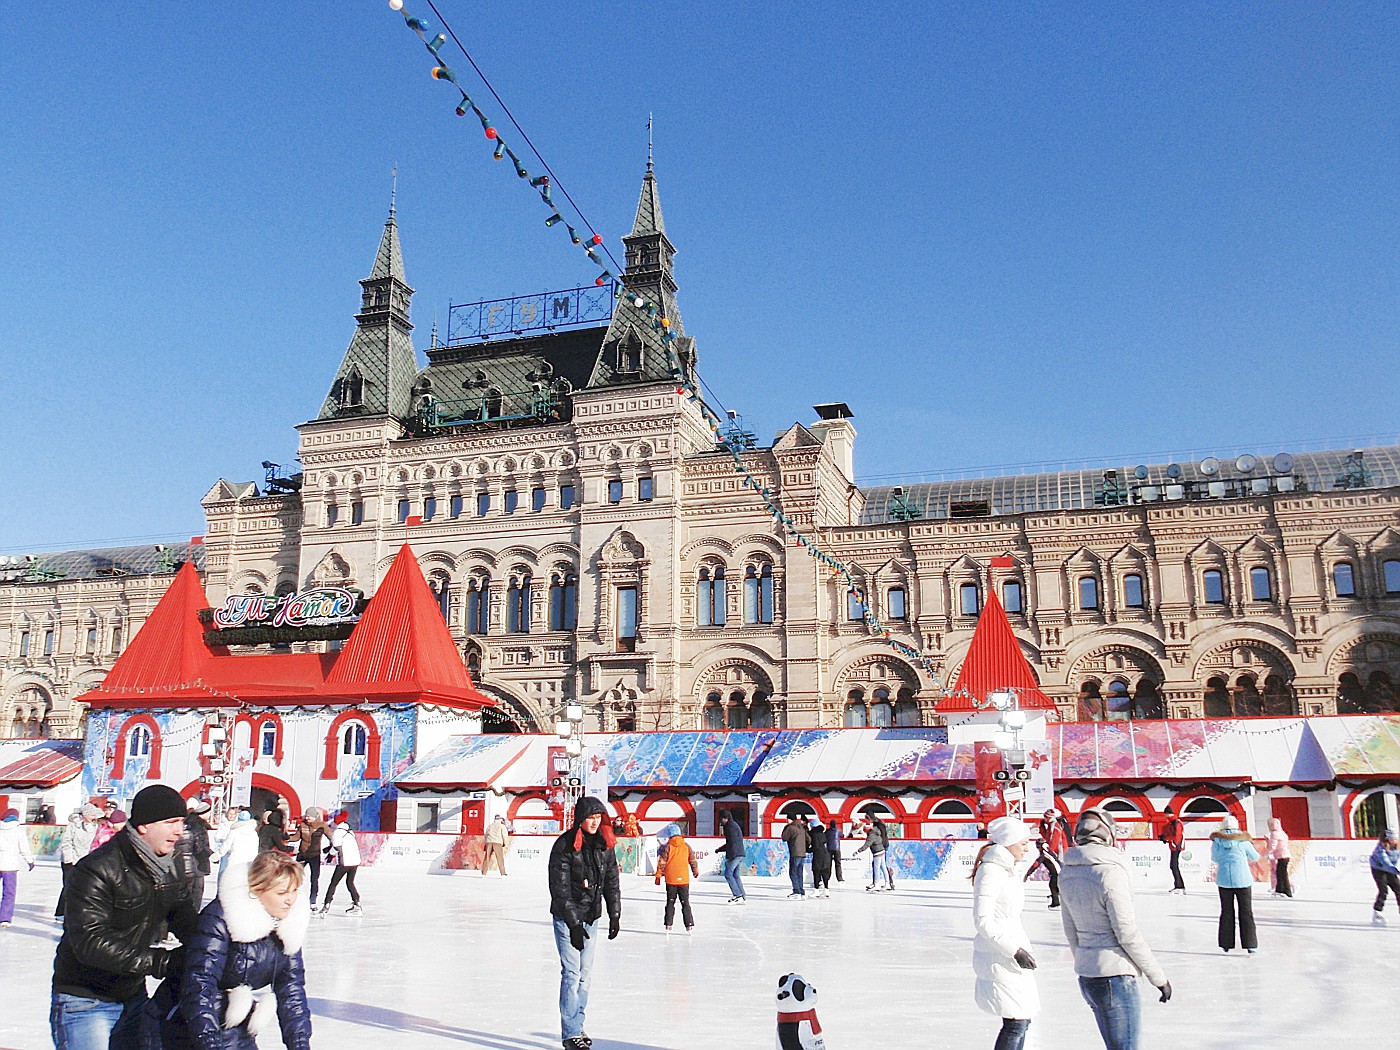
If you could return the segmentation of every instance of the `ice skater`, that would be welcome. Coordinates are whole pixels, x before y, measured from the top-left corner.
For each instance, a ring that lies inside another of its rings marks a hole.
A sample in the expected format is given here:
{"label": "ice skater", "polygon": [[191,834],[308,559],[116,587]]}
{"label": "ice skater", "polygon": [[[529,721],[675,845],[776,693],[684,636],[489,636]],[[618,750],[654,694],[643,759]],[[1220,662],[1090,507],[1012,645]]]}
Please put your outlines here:
{"label": "ice skater", "polygon": [[1291,856],[1288,836],[1282,826],[1282,821],[1278,818],[1270,818],[1268,822],[1268,834],[1264,858],[1273,864],[1273,895],[1292,898],[1293,894],[1289,874]]}
{"label": "ice skater", "polygon": [[814,891],[814,897],[830,897],[829,889],[832,867],[832,858],[828,844],[825,826],[818,819],[809,830]]}
{"label": "ice skater", "polygon": [[1384,924],[1383,910],[1388,891],[1394,895],[1398,909],[1400,909],[1400,840],[1395,829],[1386,827],[1370,856],[1370,868],[1378,893],[1373,906],[1373,924]]}
{"label": "ice skater", "polygon": [[698,860],[680,832],[669,837],[655,875],[655,885],[661,885],[664,876],[666,887],[666,900],[664,914],[664,930],[668,935],[672,931],[676,902],[680,902],[685,933],[690,934],[695,924],[689,896],[691,877],[699,878]]}
{"label": "ice skater", "polygon": [[974,862],[972,875],[974,936],[972,961],[975,978],[974,997],[977,1007],[1002,1019],[1002,1025],[993,1050],[1022,1050],[1032,1020],[1039,1011],[1038,989],[1031,973],[1036,967],[1028,936],[1020,920],[1024,902],[1024,879],[1018,876],[1016,867],[1030,851],[1031,829],[1015,818],[1001,817],[988,824],[989,843],[981,848]]}
{"label": "ice skater", "polygon": [[507,875],[505,860],[510,842],[509,828],[503,815],[497,814],[487,829],[485,835],[485,849],[481,869],[482,877],[486,876],[494,862],[503,878]]}
{"label": "ice skater", "polygon": [[717,848],[716,852],[723,854],[723,873],[731,893],[728,904],[746,905],[746,894],[740,874],[740,870],[746,857],[746,849],[742,829],[731,813],[726,812],[722,820],[721,829],[725,842]]}
{"label": "ice skater", "polygon": [[789,858],[788,863],[788,872],[792,888],[787,899],[805,899],[804,876],[804,863],[810,847],[810,836],[804,821],[800,819],[798,814],[790,814],[788,824],[784,829],[781,837],[787,848]]}
{"label": "ice skater", "polygon": [[1249,954],[1255,954],[1258,946],[1252,903],[1253,874],[1248,864],[1261,859],[1249,835],[1241,831],[1235,816],[1228,815],[1223,818],[1220,828],[1211,834],[1212,858],[1216,866],[1216,882],[1220,900],[1220,914],[1218,928],[1218,944],[1226,954],[1236,946],[1236,913],[1238,909],[1238,926],[1240,943]]}
{"label": "ice skater", "polygon": [[1164,810],[1167,820],[1157,838],[1167,846],[1169,853],[1169,865],[1173,880],[1172,894],[1185,894],[1185,884],[1180,869],[1180,858],[1185,846],[1184,837],[1184,824],[1177,816],[1173,807],[1169,805]]}
{"label": "ice skater", "polygon": [[836,880],[839,884],[844,881],[842,869],[841,844],[843,837],[841,826],[838,820],[833,819],[827,823],[826,834],[827,847],[832,859],[833,871]]}
{"label": "ice skater", "polygon": [[1132,876],[1126,854],[1115,847],[1116,825],[1109,812],[1092,808],[1081,812],[1075,831],[1075,846],[1066,851],[1061,879],[1062,920],[1082,996],[1091,1009],[1107,1050],[1137,1050],[1140,1013],[1138,975],[1143,974],[1159,990],[1162,1004],[1172,999],[1172,987],[1136,925],[1131,889]]}
{"label": "ice skater", "polygon": [[320,872],[323,853],[330,830],[325,821],[325,811],[318,807],[309,807],[304,814],[297,828],[298,843],[297,860],[306,867],[309,878],[309,901],[313,909],[317,905],[319,894]]}
{"label": "ice skater", "polygon": [[[90,852],[102,812],[97,806],[87,803],[70,815],[61,837],[60,855],[63,886],[66,887],[69,873],[74,865]],[[61,919],[65,909],[65,894],[61,888],[54,913],[55,919]]]}
{"label": "ice skater", "polygon": [[586,1050],[593,1044],[584,1027],[594,956],[597,945],[596,926],[605,906],[609,916],[608,940],[615,939],[620,931],[621,905],[619,870],[611,828],[604,823],[605,806],[599,799],[586,795],[575,805],[573,825],[556,839],[551,850],[547,869],[554,937],[561,965],[559,1004],[563,1050]]}
{"label": "ice skater", "polygon": [[356,887],[356,874],[361,861],[359,846],[347,814],[342,812],[335,817],[335,825],[331,838],[330,849],[335,858],[336,865],[319,914],[324,915],[329,913],[337,887],[343,879],[353,902],[348,910],[347,914],[358,915],[363,913],[360,896]]}
{"label": "ice skater", "polygon": [[871,813],[866,816],[866,837],[862,846],[857,849],[857,853],[869,852],[871,856],[871,884],[866,887],[867,892],[880,892],[886,890],[893,890],[893,877],[886,864],[886,855],[888,847],[888,835],[886,825]]}
{"label": "ice skater", "polygon": [[1044,867],[1048,875],[1050,897],[1049,908],[1054,909],[1060,907],[1059,890],[1059,877],[1064,853],[1068,846],[1068,842],[1056,810],[1050,809],[1045,812],[1037,826],[1039,835],[1036,841],[1037,857],[1024,876],[1027,881],[1038,868]]}
{"label": "ice skater", "polygon": [[36,867],[27,832],[19,822],[19,814],[12,809],[5,812],[0,820],[0,927],[9,928],[13,919],[17,893],[18,871],[25,865],[31,873]]}

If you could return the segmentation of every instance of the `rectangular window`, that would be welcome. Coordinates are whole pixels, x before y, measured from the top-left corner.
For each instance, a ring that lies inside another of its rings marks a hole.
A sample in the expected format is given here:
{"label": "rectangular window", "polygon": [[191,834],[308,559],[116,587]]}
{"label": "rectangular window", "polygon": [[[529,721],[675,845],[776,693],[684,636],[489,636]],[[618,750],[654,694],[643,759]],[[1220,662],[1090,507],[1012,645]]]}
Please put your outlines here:
{"label": "rectangular window", "polygon": [[1222,572],[1215,570],[1207,570],[1203,575],[1203,580],[1205,599],[1208,604],[1224,604],[1225,599]]}
{"label": "rectangular window", "polygon": [[546,490],[542,487],[534,487],[531,493],[531,504],[533,512],[538,513],[542,512],[545,507]]}
{"label": "rectangular window", "polygon": [[1400,560],[1388,560],[1383,565],[1383,581],[1386,594],[1400,594]]}
{"label": "rectangular window", "polygon": [[55,631],[51,629],[45,631],[43,645],[43,656],[49,656],[53,655],[55,642]]}
{"label": "rectangular window", "polygon": [[1098,588],[1096,577],[1082,577],[1079,581],[1079,598],[1081,611],[1093,611],[1099,608]]}
{"label": "rectangular window", "polygon": [[449,509],[449,514],[452,519],[457,519],[461,517],[464,503],[463,498],[460,494],[450,496]]}
{"label": "rectangular window", "polygon": [[397,504],[397,523],[405,523],[410,513],[410,501],[407,499],[400,499]]}
{"label": "rectangular window", "polygon": [[438,833],[440,828],[440,803],[417,803],[417,816],[415,828],[418,833]]}
{"label": "rectangular window", "polygon": [[1251,597],[1253,601],[1266,602],[1272,601],[1271,577],[1268,567],[1253,567],[1250,572],[1251,590]]}
{"label": "rectangular window", "polygon": [[1131,608],[1143,608],[1145,603],[1142,577],[1136,574],[1131,574],[1124,577],[1123,585],[1125,606]]}
{"label": "rectangular window", "polygon": [[847,619],[850,621],[861,621],[864,619],[865,605],[854,591],[848,591],[847,598]]}
{"label": "rectangular window", "polygon": [[638,631],[638,596],[636,587],[619,587],[616,592],[617,610],[617,636],[620,642],[630,642],[635,641]]}
{"label": "rectangular window", "polygon": [[960,601],[960,613],[964,616],[977,616],[980,611],[980,594],[978,586],[974,583],[964,583],[959,587]]}
{"label": "rectangular window", "polygon": [[96,628],[89,628],[87,632],[86,645],[86,652],[89,654],[96,654],[98,646],[98,632]]}
{"label": "rectangular window", "polygon": [[119,653],[121,649],[122,631],[120,627],[113,627],[110,651],[113,655]]}
{"label": "rectangular window", "polygon": [[1339,562],[1334,567],[1334,580],[1336,595],[1340,597],[1355,597],[1353,566],[1348,562]]}
{"label": "rectangular window", "polygon": [[608,483],[608,502],[611,504],[618,504],[622,501],[623,485],[620,480],[610,480]]}
{"label": "rectangular window", "polygon": [[1022,614],[1024,610],[1022,592],[1022,586],[1019,581],[1009,580],[1002,584],[1002,600],[1004,611],[1010,614]]}
{"label": "rectangular window", "polygon": [[503,508],[505,514],[512,514],[516,511],[518,504],[518,491],[513,489],[505,491],[504,498]]}
{"label": "rectangular window", "polygon": [[550,631],[571,631],[576,629],[577,585],[573,577],[557,580],[550,587]]}
{"label": "rectangular window", "polygon": [[892,619],[902,620],[907,618],[905,592],[901,586],[889,589],[887,602],[888,616]]}
{"label": "rectangular window", "polygon": [[567,484],[561,486],[559,492],[560,498],[559,503],[561,510],[567,510],[573,508],[575,501],[575,485]]}
{"label": "rectangular window", "polygon": [[267,757],[276,757],[277,727],[272,724],[265,724],[261,731],[261,740],[260,755]]}
{"label": "rectangular window", "polygon": [[351,525],[356,526],[363,524],[364,518],[364,505],[363,501],[354,501],[351,505]]}
{"label": "rectangular window", "polygon": [[22,631],[20,636],[19,653],[20,657],[28,657],[30,649],[30,631]]}
{"label": "rectangular window", "polygon": [[423,521],[431,521],[435,516],[437,508],[437,501],[435,497],[428,497],[424,499],[423,510]]}
{"label": "rectangular window", "polygon": [[487,492],[481,492],[477,494],[476,505],[476,516],[480,517],[484,517],[488,515],[490,508],[490,494]]}
{"label": "rectangular window", "polygon": [[332,528],[338,523],[339,509],[338,504],[327,504],[325,510],[325,523],[327,528]]}
{"label": "rectangular window", "polygon": [[649,477],[643,477],[638,479],[638,495],[637,497],[640,502],[652,501],[654,489],[653,482],[653,478]]}

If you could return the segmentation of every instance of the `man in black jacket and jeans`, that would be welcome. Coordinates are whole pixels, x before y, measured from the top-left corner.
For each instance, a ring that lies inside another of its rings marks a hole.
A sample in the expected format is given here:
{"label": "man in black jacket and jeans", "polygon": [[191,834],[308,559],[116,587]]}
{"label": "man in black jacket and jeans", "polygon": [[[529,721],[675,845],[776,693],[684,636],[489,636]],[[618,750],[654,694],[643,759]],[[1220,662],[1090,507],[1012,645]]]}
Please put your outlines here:
{"label": "man in black jacket and jeans", "polygon": [[132,801],[129,822],[121,832],[77,863],[69,874],[63,934],[56,953],[51,1008],[51,1030],[56,1050],[146,1050],[156,1044],[145,1014],[147,976],[162,978],[172,967],[172,951],[151,945],[162,938],[166,927],[183,943],[194,934],[198,914],[189,884],[175,867],[174,848],[185,829],[186,803],[177,791],[163,784],[143,788]]}
{"label": "man in black jacket and jeans", "polygon": [[605,806],[599,799],[587,795],[576,803],[573,826],[556,840],[549,856],[548,873],[555,941],[561,963],[560,1009],[563,1050],[585,1050],[593,1044],[583,1030],[594,953],[597,945],[596,925],[605,904],[610,918],[608,939],[616,938],[620,929],[621,904],[619,872],[612,829],[604,823]]}

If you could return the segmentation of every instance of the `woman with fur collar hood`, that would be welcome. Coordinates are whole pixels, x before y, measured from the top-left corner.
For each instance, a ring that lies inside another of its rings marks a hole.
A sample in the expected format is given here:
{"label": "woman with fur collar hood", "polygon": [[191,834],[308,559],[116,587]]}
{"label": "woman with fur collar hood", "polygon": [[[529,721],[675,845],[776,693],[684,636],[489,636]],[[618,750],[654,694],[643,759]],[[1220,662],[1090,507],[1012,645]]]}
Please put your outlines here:
{"label": "woman with fur collar hood", "polygon": [[977,856],[973,869],[973,970],[976,978],[974,996],[979,1008],[1002,1018],[1002,1026],[993,1050],[1022,1050],[1032,1018],[1040,1011],[1036,982],[1031,973],[1036,965],[1021,918],[1024,900],[1024,881],[1015,869],[1031,848],[1031,830],[1021,820],[1003,816],[988,824],[989,842]]}
{"label": "woman with fur collar hood", "polygon": [[250,863],[232,863],[221,876],[217,898],[203,909],[181,973],[163,982],[155,998],[164,1050],[257,1050],[257,1034],[276,1017],[287,1050],[310,1050],[311,1015],[306,998],[301,950],[309,923],[309,903],[302,889],[303,869],[290,855],[264,851]]}
{"label": "woman with fur collar hood", "polygon": [[1226,954],[1236,946],[1236,910],[1238,906],[1238,925],[1241,944],[1251,955],[1257,950],[1257,936],[1252,905],[1253,874],[1249,864],[1261,858],[1248,834],[1240,830],[1237,819],[1230,814],[1223,818],[1220,828],[1211,835],[1212,858],[1216,866],[1216,882],[1221,904],[1218,932],[1218,944]]}

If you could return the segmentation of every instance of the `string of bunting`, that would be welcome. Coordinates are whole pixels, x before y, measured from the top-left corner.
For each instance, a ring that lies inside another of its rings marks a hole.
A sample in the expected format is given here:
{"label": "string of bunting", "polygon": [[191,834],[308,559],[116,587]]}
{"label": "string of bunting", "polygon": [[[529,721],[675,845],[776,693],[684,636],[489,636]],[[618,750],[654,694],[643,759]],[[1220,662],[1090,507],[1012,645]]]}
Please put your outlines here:
{"label": "string of bunting", "polygon": [[[565,220],[553,195],[556,184],[547,172],[533,177],[518,152],[506,142],[492,118],[470,97],[441,53],[450,36],[480,76],[480,70],[430,0],[446,32],[433,33],[429,23],[409,11],[403,0],[389,0],[390,9],[399,12],[433,58],[432,78],[451,85],[460,97],[455,112],[464,118],[470,112],[479,121],[496,161],[509,157],[519,178],[528,181],[550,212],[545,227],[562,226],[572,244],[582,246],[584,254],[600,269],[594,283],[601,288],[614,280],[614,297],[627,300],[649,319],[664,348],[677,393],[697,405],[718,444],[729,452],[744,486],[758,494],[776,525],[835,577],[845,580],[847,594],[857,600],[865,626],[882,642],[923,669],[938,690],[942,687],[929,655],[895,637],[892,629],[881,622],[872,610],[866,589],[846,562],[824,552],[811,535],[803,531],[776,501],[772,493],[744,463],[742,444],[723,435],[723,421],[700,395],[697,384],[685,374],[672,346],[675,336],[663,306],[627,287],[620,278],[623,268],[619,266],[599,235],[576,208],[579,224],[590,232],[585,238],[572,223]],[[531,153],[547,168],[537,150],[531,144]]]}

